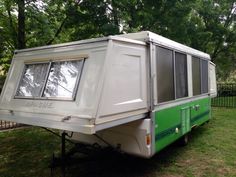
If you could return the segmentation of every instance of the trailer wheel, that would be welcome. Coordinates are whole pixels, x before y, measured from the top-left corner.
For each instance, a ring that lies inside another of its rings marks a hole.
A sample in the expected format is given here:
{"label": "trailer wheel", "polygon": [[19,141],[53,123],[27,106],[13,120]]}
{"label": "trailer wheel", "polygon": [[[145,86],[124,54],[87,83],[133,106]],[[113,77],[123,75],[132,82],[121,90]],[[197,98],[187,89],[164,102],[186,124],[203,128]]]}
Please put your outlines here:
{"label": "trailer wheel", "polygon": [[189,138],[189,134],[188,133],[186,134],[179,139],[178,142],[180,146],[186,146],[188,144]]}

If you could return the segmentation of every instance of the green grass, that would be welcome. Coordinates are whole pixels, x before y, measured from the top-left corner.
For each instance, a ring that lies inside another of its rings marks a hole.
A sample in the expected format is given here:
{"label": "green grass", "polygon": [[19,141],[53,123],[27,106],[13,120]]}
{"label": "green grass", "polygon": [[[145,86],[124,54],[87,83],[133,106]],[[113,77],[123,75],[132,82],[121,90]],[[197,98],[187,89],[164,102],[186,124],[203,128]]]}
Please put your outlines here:
{"label": "green grass", "polygon": [[[78,164],[71,166],[68,170],[68,177],[85,177],[89,176],[94,177],[99,176],[114,177],[203,177],[221,177],[225,176],[230,177],[236,177],[236,109],[216,108],[213,111],[213,117],[209,123],[199,127],[192,131],[190,141],[187,146],[181,147],[174,144],[168,147],[150,159],[142,159],[131,156],[118,154],[109,152],[83,158]],[[60,149],[60,139],[40,128],[26,128],[0,133],[0,177],[45,177],[50,176],[50,170],[48,167],[53,152],[59,153]],[[59,176],[61,170],[57,169],[54,176]]]}

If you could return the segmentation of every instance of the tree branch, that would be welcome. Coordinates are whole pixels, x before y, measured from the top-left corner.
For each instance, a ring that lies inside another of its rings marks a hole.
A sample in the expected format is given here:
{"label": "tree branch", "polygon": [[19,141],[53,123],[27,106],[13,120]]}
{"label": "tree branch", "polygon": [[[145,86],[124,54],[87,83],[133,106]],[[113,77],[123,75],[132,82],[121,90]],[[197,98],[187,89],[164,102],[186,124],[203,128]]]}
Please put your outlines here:
{"label": "tree branch", "polygon": [[48,41],[47,44],[47,45],[51,45],[52,43],[56,38],[57,37],[58,37],[61,32],[66,21],[68,17],[66,16],[57,30],[53,38]]}
{"label": "tree branch", "polygon": [[224,27],[228,27],[228,26],[230,23],[233,17],[232,13],[233,15],[236,9],[236,7],[234,7],[235,2],[232,2],[231,7],[230,5],[230,10],[228,14],[225,22]]}
{"label": "tree branch", "polygon": [[[233,17],[233,15],[232,15],[235,11],[236,10],[235,3],[236,2],[232,2],[232,4],[231,4],[229,12],[226,18],[226,20],[224,24],[224,28],[228,28],[232,21]],[[221,48],[220,48],[222,44],[223,40],[221,39],[219,39],[213,52],[212,57],[212,59],[213,63],[219,53],[221,52]]]}
{"label": "tree branch", "polygon": [[[68,19],[69,16],[67,14],[66,16],[63,20],[61,24],[57,30],[53,38],[46,43],[48,45],[52,44],[53,41],[58,37],[62,30],[64,25],[65,24],[67,19]],[[77,0],[74,2],[76,2],[74,6],[78,7],[80,5],[81,1],[82,0]],[[70,1],[67,3],[72,3]]]}

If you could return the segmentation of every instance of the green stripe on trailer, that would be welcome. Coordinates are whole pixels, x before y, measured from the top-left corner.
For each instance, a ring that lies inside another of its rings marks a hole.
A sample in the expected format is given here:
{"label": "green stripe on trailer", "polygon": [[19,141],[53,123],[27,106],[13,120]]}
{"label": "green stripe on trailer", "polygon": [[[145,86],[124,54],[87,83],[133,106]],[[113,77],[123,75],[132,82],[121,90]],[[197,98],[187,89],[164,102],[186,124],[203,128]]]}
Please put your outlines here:
{"label": "green stripe on trailer", "polygon": [[208,120],[208,116],[210,112],[210,110],[208,110],[204,112],[203,113],[196,116],[191,119],[191,124],[192,126],[198,122],[198,121],[202,121],[205,122],[205,121],[203,121],[204,119],[203,120],[204,116],[206,120],[207,118],[206,122],[207,120]]}
{"label": "green stripe on trailer", "polygon": [[190,131],[192,127],[200,125],[210,119],[210,98],[203,98],[205,99],[201,99],[194,101],[193,101],[180,105],[158,111],[155,112],[155,149],[157,153],[159,151],[182,136]]}
{"label": "green stripe on trailer", "polygon": [[162,139],[174,133],[175,133],[176,129],[176,128],[181,129],[181,124],[177,124],[179,125],[176,125],[161,132],[157,134],[156,133],[155,140],[157,141]]}

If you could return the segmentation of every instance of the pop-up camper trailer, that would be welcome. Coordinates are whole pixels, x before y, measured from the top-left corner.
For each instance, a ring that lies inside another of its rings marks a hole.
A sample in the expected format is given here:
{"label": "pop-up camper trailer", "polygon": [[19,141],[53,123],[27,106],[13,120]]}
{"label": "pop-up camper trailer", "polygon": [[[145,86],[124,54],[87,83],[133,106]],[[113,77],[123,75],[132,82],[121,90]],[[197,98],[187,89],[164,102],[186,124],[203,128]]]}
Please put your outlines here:
{"label": "pop-up camper trailer", "polygon": [[113,146],[118,147],[125,152],[145,157],[150,157],[171,143],[181,138],[185,138],[192,128],[209,120],[211,115],[211,97],[216,95],[215,65],[210,60],[209,55],[150,32],[143,32],[112,36],[62,44],[19,50],[15,51],[11,66],[0,98],[0,119],[15,122],[73,132],[72,139],[85,143],[97,143],[102,145],[106,142]]}

